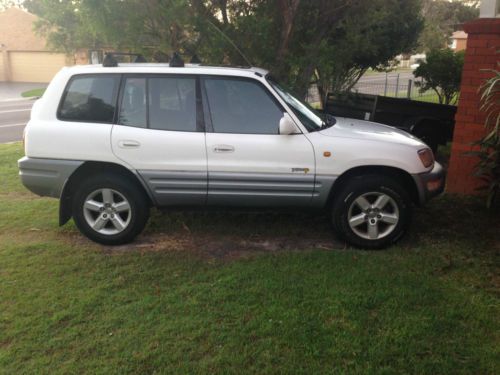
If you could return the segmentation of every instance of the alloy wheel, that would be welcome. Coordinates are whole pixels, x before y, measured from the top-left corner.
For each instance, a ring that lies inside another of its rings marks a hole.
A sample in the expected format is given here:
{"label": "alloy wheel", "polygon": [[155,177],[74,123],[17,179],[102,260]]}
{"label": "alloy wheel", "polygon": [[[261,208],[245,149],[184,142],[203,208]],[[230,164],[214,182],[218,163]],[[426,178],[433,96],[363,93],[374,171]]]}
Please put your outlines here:
{"label": "alloy wheel", "polygon": [[400,216],[398,207],[394,199],[388,195],[380,192],[371,192],[360,195],[351,204],[348,211],[348,223],[352,231],[357,235],[362,238],[370,240],[378,240],[384,238],[394,231],[399,221]]}
{"label": "alloy wheel", "polygon": [[84,217],[88,225],[95,231],[101,234],[108,235],[115,235],[125,230],[130,223],[132,215],[131,206],[129,202],[124,195],[115,190],[107,188],[103,188],[94,191],[88,195],[84,202],[83,211]]}

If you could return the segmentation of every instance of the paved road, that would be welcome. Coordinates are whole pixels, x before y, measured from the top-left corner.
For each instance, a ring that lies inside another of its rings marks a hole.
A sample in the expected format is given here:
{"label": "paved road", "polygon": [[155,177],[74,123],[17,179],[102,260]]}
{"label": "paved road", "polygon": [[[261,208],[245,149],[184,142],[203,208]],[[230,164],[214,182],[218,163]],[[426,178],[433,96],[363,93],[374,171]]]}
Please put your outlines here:
{"label": "paved road", "polygon": [[47,83],[34,83],[12,82],[0,82],[0,101],[17,99],[21,98],[21,94],[26,91],[34,89],[43,88],[47,87]]}
{"label": "paved road", "polygon": [[[385,82],[386,73],[380,72],[382,73],[376,73],[366,74],[357,82],[362,84],[366,83],[379,84],[384,84]],[[412,71],[404,71],[400,72],[391,72],[387,74],[387,78],[390,83],[396,80],[399,73],[400,82],[406,82],[410,79],[415,79]]]}
{"label": "paved road", "polygon": [[23,130],[30,117],[30,113],[34,100],[20,100],[18,101],[0,101],[0,143],[3,143],[17,141],[21,141],[22,139]]}

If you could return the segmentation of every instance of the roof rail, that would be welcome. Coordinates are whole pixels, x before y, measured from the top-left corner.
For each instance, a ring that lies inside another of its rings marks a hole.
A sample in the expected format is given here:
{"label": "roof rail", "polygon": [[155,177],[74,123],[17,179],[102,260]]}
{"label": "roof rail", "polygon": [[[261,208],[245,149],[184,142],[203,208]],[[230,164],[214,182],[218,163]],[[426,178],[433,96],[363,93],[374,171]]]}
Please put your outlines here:
{"label": "roof rail", "polygon": [[147,62],[145,58],[144,58],[142,54],[133,53],[115,52],[107,52],[103,60],[103,66],[106,67],[116,67],[118,66],[118,62],[115,57],[116,56],[135,56],[134,63],[143,63]]}

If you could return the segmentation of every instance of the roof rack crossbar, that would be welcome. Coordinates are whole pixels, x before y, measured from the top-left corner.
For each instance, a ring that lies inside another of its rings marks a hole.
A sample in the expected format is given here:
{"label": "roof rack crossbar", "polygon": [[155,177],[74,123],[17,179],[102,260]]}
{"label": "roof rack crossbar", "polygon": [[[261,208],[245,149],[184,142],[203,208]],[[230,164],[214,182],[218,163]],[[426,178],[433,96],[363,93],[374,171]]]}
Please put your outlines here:
{"label": "roof rack crossbar", "polygon": [[115,52],[107,52],[104,59],[103,60],[103,66],[106,67],[114,67],[118,66],[118,62],[115,57],[116,56],[135,56],[134,63],[143,63],[147,62],[147,61],[142,54],[135,53]]}
{"label": "roof rack crossbar", "polygon": [[178,52],[174,52],[170,61],[169,64],[170,67],[184,67],[184,61]]}
{"label": "roof rack crossbar", "polygon": [[194,54],[191,59],[190,62],[192,64],[201,64],[202,62],[200,58],[199,58],[197,54]]}

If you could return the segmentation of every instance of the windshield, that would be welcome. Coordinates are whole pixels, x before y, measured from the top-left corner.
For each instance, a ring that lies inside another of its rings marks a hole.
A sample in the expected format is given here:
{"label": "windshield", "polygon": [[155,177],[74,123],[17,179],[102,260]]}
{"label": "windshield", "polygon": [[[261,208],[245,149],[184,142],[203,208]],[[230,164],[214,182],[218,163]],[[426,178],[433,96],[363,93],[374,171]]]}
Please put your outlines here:
{"label": "windshield", "polygon": [[268,82],[279,95],[290,107],[294,113],[299,119],[303,125],[307,128],[308,131],[317,131],[327,127],[321,117],[317,114],[315,110],[311,108],[308,104],[296,98],[279,84],[271,77],[267,77]]}

